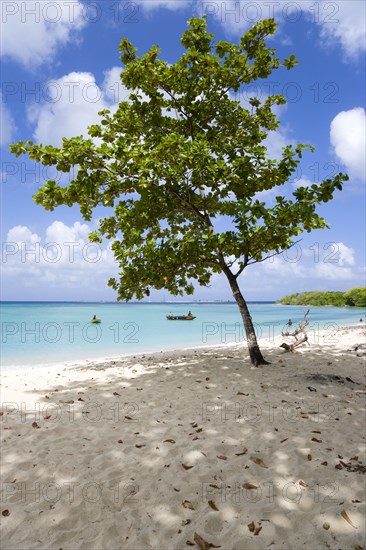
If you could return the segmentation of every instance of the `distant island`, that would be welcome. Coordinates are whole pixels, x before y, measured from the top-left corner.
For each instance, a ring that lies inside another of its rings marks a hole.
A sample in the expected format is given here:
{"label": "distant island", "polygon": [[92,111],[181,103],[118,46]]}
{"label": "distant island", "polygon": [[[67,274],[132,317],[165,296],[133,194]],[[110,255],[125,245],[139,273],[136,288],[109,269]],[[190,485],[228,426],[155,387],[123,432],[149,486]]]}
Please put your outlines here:
{"label": "distant island", "polygon": [[345,292],[335,291],[313,291],[297,293],[287,296],[277,301],[277,303],[288,305],[300,305],[323,306],[341,306],[362,307],[366,307],[366,287],[355,287]]}

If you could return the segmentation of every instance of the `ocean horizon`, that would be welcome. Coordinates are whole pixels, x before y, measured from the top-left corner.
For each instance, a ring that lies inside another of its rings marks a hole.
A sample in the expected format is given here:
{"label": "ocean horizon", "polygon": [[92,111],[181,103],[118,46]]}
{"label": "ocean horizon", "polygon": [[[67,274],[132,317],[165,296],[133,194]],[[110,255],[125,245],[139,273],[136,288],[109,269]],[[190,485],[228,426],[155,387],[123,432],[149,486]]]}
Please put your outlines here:
{"label": "ocean horizon", "polygon": [[[3,369],[24,368],[35,366],[72,365],[87,361],[113,360],[125,356],[219,345],[245,343],[246,337],[238,307],[235,302],[223,301],[176,300],[172,301],[141,302],[27,301],[0,301],[1,331],[1,365]],[[270,341],[284,329],[289,318],[296,324],[302,320],[306,306],[285,306],[272,301],[248,301],[259,344],[263,340]],[[356,324],[365,317],[365,308],[310,306],[309,332],[315,336],[321,330],[329,331],[329,338],[335,338],[338,329],[342,326]],[[166,319],[166,314],[185,315],[190,309],[197,318],[192,321],[170,321]],[[94,315],[102,321],[99,325],[90,322]]]}

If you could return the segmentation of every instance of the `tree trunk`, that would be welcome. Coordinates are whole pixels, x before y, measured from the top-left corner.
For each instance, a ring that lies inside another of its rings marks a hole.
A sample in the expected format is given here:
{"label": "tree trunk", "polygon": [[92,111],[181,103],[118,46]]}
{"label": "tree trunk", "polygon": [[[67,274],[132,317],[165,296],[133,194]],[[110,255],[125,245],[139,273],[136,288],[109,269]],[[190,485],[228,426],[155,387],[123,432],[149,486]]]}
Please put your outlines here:
{"label": "tree trunk", "polygon": [[264,359],[260,350],[252,321],[252,319],[245,300],[241,292],[236,279],[229,270],[224,272],[228,280],[232,290],[233,295],[238,305],[243,321],[247,338],[247,343],[251,362],[255,367],[266,364],[270,363]]}

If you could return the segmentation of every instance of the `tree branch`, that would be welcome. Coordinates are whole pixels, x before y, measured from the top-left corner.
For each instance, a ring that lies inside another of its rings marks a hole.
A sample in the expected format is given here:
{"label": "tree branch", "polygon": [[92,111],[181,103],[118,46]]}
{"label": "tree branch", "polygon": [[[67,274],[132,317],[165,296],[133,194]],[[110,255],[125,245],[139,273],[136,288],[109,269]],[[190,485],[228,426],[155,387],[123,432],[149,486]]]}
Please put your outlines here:
{"label": "tree branch", "polygon": [[279,251],[269,255],[259,260],[251,261],[253,262],[248,261],[247,265],[251,265],[265,261],[270,258],[281,254],[285,251],[288,250],[303,240],[301,239],[299,239],[287,247],[282,249]]}
{"label": "tree branch", "polygon": [[[291,333],[287,332],[283,332],[281,333],[283,337],[295,337],[295,342],[291,344],[284,343],[279,346],[283,348],[287,351],[294,352],[302,343],[308,342],[308,338],[306,328],[309,323],[307,319],[307,316],[311,310],[309,309],[305,312],[303,320],[300,323],[298,327],[295,331]],[[302,334],[302,336],[299,340],[297,337]]]}

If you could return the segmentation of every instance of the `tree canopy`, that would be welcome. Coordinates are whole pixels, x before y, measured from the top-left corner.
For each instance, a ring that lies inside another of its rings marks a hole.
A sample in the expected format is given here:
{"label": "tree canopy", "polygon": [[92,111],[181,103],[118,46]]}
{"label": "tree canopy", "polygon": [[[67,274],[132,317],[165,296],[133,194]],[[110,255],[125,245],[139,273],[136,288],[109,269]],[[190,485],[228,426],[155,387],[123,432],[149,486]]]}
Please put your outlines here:
{"label": "tree canopy", "polygon": [[355,287],[345,292],[337,291],[312,291],[297,293],[282,298],[277,302],[286,305],[301,305],[324,306],[347,306],[366,307],[366,287]]}
{"label": "tree canopy", "polygon": [[[30,158],[47,166],[54,165],[59,171],[70,172],[74,165],[78,167],[76,176],[66,188],[50,180],[34,196],[36,202],[49,211],[60,205],[79,205],[84,220],[91,220],[95,209],[100,205],[111,208],[111,215],[101,218],[99,229],[90,236],[92,240],[111,239],[114,254],[119,266],[119,277],[110,279],[109,283],[123,300],[148,296],[151,288],[164,288],[174,295],[194,292],[194,281],[206,286],[214,273],[224,273],[238,302],[248,332],[252,323],[236,280],[245,268],[289,247],[300,233],[326,227],[326,221],[315,212],[317,206],[332,199],[335,189],[341,190],[347,175],[339,174],[318,184],[296,189],[290,198],[279,192],[270,206],[260,199],[258,193],[282,187],[295,172],[305,149],[313,150],[310,145],[285,146],[280,159],[270,159],[264,140],[270,131],[275,131],[280,126],[272,107],[285,103],[283,95],[272,95],[262,101],[253,96],[245,105],[233,95],[254,81],[268,78],[273,71],[282,68],[289,70],[297,64],[294,54],[281,61],[265,41],[276,32],[276,22],[272,19],[260,21],[244,34],[237,44],[221,40],[215,42],[214,35],[208,32],[205,18],[192,18],[181,39],[185,51],[173,65],[159,58],[159,46],[152,46],[147,53],[138,57],[136,48],[125,38],[121,40],[120,49],[122,63],[121,82],[130,92],[128,99],[120,103],[116,111],[101,111],[101,121],[89,127],[89,137],[64,138],[61,148],[22,141],[10,147],[17,156],[27,152]],[[223,219],[226,223],[226,229],[219,225]]]}
{"label": "tree canopy", "polygon": [[355,287],[351,289],[344,293],[345,304],[349,306],[364,307],[366,307],[366,287]]}

